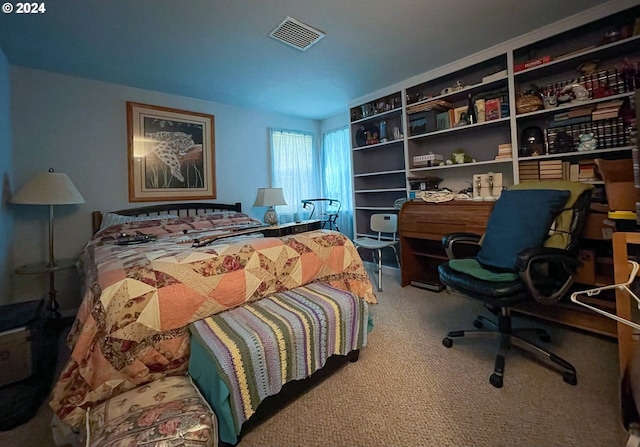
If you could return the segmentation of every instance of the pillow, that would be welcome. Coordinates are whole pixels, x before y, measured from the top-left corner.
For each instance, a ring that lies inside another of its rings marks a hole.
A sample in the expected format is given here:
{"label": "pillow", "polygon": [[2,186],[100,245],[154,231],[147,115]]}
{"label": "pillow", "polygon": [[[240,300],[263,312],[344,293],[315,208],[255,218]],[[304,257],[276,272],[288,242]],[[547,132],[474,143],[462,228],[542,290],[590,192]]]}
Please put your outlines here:
{"label": "pillow", "polygon": [[[570,191],[571,195],[564,207],[569,208],[556,217],[554,230],[550,236],[544,242],[545,247],[565,249],[571,240],[569,233],[573,220],[574,212],[573,208],[578,198],[587,190],[593,190],[594,186],[586,183],[574,181],[550,180],[535,183],[535,189],[543,189],[566,190]],[[523,189],[531,189],[529,182],[524,182],[517,185],[510,186],[508,190]]]}
{"label": "pillow", "polygon": [[103,217],[100,228],[101,231],[106,228],[114,225],[118,225],[130,222],[146,221],[151,220],[156,220],[172,218],[177,218],[180,216],[170,214],[150,216],[131,216],[121,215],[113,213],[106,213]]}
{"label": "pillow", "polygon": [[202,396],[189,376],[167,376],[117,395],[94,407],[87,414],[87,422],[86,445],[91,447],[108,446],[131,446],[135,445],[160,446],[207,446],[218,445],[217,433],[218,433],[217,419],[207,402]]}
{"label": "pillow", "polygon": [[507,190],[502,192],[491,213],[480,251],[477,257],[478,261],[487,266],[509,270],[514,270],[515,263],[518,253],[526,249],[541,246],[556,215],[562,211],[567,200],[570,196],[570,192],[565,190]]}

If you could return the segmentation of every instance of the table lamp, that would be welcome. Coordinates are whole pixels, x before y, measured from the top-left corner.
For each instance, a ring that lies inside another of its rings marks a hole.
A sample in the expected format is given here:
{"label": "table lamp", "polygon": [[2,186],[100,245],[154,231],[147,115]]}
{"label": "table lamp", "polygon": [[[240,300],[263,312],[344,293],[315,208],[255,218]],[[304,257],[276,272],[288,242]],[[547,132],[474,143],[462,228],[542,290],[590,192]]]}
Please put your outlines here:
{"label": "table lamp", "polygon": [[85,203],[84,199],[67,175],[63,173],[56,173],[52,168],[48,172],[37,173],[11,197],[10,202],[16,204],[39,205],[49,205],[49,256],[48,263],[31,264],[17,269],[17,273],[26,274],[48,272],[50,276],[49,309],[54,315],[58,315],[58,305],[55,298],[56,294],[54,283],[54,272],[72,266],[76,260],[64,260],[57,263],[54,256],[54,229],[53,206]]}
{"label": "table lamp", "polygon": [[282,188],[258,188],[256,200],[253,206],[269,207],[264,216],[264,221],[270,225],[276,225],[278,221],[277,211],[273,208],[276,206],[282,206],[287,204],[284,198]]}

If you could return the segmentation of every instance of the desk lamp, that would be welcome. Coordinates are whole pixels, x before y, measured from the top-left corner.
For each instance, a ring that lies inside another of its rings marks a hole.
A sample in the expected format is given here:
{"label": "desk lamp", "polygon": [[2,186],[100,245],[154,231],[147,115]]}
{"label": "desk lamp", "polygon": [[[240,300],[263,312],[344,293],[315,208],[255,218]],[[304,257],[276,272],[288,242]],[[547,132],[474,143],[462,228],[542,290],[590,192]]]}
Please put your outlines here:
{"label": "desk lamp", "polygon": [[283,195],[283,191],[282,188],[258,188],[256,200],[253,206],[269,207],[264,216],[264,221],[270,225],[277,225],[278,221],[277,213],[274,207],[279,206],[287,205]]}
{"label": "desk lamp", "polygon": [[42,172],[35,175],[11,197],[10,202],[15,204],[38,205],[49,205],[49,256],[48,263],[30,264],[17,269],[17,273],[27,274],[32,273],[49,273],[49,310],[54,317],[59,316],[54,283],[54,272],[62,269],[71,267],[76,260],[63,260],[56,262],[54,255],[54,229],[53,206],[85,203],[84,199],[67,175],[63,173],[57,173],[51,168],[47,173]]}

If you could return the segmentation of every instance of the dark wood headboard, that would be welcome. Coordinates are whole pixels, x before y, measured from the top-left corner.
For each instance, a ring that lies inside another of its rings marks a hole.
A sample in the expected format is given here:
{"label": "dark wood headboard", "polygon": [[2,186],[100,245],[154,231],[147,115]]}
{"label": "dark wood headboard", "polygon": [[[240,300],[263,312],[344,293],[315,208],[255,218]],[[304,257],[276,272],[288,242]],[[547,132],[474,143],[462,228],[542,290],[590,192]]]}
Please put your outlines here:
{"label": "dark wood headboard", "polygon": [[[167,214],[176,214],[180,216],[193,216],[215,211],[233,211],[242,212],[240,201],[233,204],[204,203],[200,202],[183,202],[181,203],[175,203],[155,205],[112,211],[112,213],[129,216],[151,216]],[[103,213],[100,211],[92,211],[92,225],[94,234],[99,230],[102,222]]]}

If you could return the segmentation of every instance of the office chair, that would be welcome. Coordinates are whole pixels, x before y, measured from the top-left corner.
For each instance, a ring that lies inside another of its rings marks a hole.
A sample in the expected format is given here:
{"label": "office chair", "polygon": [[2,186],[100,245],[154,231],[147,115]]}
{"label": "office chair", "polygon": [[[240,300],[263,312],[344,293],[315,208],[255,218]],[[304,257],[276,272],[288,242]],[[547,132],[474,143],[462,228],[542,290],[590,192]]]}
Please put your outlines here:
{"label": "office chair", "polygon": [[[533,299],[543,304],[554,304],[569,292],[578,264],[578,240],[583,228],[594,186],[578,182],[560,181],[526,182],[505,190],[496,202],[483,237],[465,233],[447,235],[443,239],[444,248],[450,260],[438,266],[440,279],[449,289],[468,297],[482,301],[487,309],[497,316],[497,323],[481,315],[474,320],[475,329],[452,331],[443,339],[443,346],[451,348],[454,338],[469,337],[491,337],[500,339],[494,369],[489,381],[496,388],[502,388],[506,354],[513,345],[532,353],[561,371],[564,382],[577,385],[576,370],[570,363],[522,336],[526,334],[535,334],[542,342],[550,342],[550,335],[540,328],[512,328],[511,308]],[[456,244],[478,244],[479,250],[474,258],[456,259]]]}
{"label": "office chair", "polygon": [[[397,222],[398,216],[395,214],[373,214],[370,219],[370,228],[373,232],[377,232],[377,240],[369,237],[355,238],[353,242],[357,248],[361,247],[371,250],[375,262],[377,257],[378,291],[382,291],[381,277],[382,267],[382,254],[381,250],[388,247],[392,248],[395,255],[398,266],[400,266],[400,263],[395,245],[399,242],[396,238],[397,228]],[[392,235],[392,240],[382,240],[383,234]]]}

